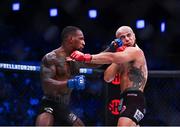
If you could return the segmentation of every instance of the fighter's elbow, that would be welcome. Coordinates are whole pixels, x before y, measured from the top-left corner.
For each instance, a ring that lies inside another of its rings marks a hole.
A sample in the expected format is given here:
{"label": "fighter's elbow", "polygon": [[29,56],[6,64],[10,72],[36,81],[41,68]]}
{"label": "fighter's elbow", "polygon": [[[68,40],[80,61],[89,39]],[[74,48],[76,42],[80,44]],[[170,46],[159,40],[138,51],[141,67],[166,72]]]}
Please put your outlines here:
{"label": "fighter's elbow", "polygon": [[107,76],[104,76],[104,81],[108,83],[112,82],[111,81],[111,78]]}

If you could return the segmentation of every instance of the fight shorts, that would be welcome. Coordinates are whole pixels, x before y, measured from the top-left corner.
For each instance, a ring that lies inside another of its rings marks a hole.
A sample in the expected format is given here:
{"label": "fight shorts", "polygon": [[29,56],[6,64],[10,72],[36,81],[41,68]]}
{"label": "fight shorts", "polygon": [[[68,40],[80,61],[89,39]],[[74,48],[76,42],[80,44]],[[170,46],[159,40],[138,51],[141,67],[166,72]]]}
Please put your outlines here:
{"label": "fight shorts", "polygon": [[145,98],[143,94],[144,93],[139,90],[133,88],[129,88],[125,90],[120,96],[120,104],[118,108],[119,108],[120,116],[121,117],[127,117],[134,121],[137,125],[138,125],[141,120],[143,119],[146,112],[146,105]]}
{"label": "fight shorts", "polygon": [[44,112],[51,113],[54,117],[55,120],[54,125],[61,125],[68,126],[72,126],[75,121],[76,121],[78,117],[73,113],[71,112],[68,104],[62,103],[62,100],[57,97],[47,96],[48,95],[44,96],[43,95],[40,107],[40,112],[39,112],[40,114]]}

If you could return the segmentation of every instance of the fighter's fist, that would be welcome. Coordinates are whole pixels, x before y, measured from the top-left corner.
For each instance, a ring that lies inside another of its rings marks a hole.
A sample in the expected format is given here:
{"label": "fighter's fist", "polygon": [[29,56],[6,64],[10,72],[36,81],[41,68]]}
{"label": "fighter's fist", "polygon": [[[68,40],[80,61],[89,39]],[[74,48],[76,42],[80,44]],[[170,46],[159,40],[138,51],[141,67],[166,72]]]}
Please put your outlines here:
{"label": "fighter's fist", "polygon": [[117,51],[115,50],[123,45],[123,42],[119,39],[115,39],[114,42],[113,40],[109,46],[111,51]]}
{"label": "fighter's fist", "polygon": [[91,61],[92,57],[90,54],[85,54],[79,51],[74,51],[70,56],[71,58],[77,61],[89,63]]}
{"label": "fighter's fist", "polygon": [[125,50],[126,46],[122,46],[118,48],[117,47],[116,52],[121,52]]}
{"label": "fighter's fist", "polygon": [[79,76],[75,76],[73,79],[69,79],[67,83],[68,88],[70,88],[78,90],[83,90],[85,87],[86,79],[85,81],[85,76],[83,75],[77,75]]}

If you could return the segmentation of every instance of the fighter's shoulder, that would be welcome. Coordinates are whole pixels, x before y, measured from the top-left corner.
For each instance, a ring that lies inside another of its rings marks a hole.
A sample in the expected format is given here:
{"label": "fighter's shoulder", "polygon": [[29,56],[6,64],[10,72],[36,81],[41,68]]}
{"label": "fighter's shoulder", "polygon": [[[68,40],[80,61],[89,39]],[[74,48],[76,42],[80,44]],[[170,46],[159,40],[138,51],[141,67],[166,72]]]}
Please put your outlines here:
{"label": "fighter's shoulder", "polygon": [[129,54],[131,54],[133,56],[138,57],[136,56],[141,57],[143,54],[144,56],[144,53],[142,49],[137,46],[133,47],[127,47],[125,51]]}
{"label": "fighter's shoulder", "polygon": [[53,59],[57,58],[57,56],[55,52],[53,51],[48,53],[44,56],[49,59]]}
{"label": "fighter's shoulder", "polygon": [[55,63],[56,59],[57,61],[57,56],[55,52],[53,51],[52,51],[48,53],[41,59],[43,60],[41,60],[43,64],[49,65],[50,64]]}
{"label": "fighter's shoulder", "polygon": [[136,46],[132,47],[127,47],[126,50],[128,50],[138,52],[143,52],[141,48],[136,44]]}

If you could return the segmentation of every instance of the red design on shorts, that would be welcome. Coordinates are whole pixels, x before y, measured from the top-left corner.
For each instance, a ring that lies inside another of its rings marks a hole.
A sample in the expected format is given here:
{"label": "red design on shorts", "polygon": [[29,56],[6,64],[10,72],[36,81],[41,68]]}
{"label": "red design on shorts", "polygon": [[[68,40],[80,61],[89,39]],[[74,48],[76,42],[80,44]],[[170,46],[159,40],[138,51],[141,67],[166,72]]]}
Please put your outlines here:
{"label": "red design on shorts", "polygon": [[115,115],[119,115],[120,111],[119,113],[118,107],[120,103],[120,100],[118,99],[115,99],[111,100],[111,101],[108,106],[109,112],[110,110],[112,114]]}

